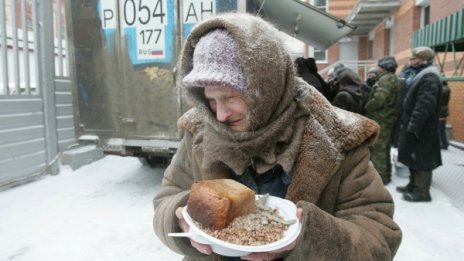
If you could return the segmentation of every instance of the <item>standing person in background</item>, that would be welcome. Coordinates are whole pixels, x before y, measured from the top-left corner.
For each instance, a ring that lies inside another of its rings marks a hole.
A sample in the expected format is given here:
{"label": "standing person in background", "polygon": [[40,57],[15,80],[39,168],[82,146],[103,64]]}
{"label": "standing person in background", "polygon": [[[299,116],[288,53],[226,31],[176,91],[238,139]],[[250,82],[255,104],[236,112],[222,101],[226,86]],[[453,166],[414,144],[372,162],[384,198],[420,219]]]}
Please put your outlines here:
{"label": "standing person in background", "polygon": [[327,97],[328,89],[326,82],[322,78],[317,72],[318,70],[314,58],[306,58],[300,57],[295,60],[295,68],[296,66],[298,76],[299,76],[309,84],[314,87],[325,97]]}
{"label": "standing person in background", "polygon": [[[222,14],[203,21],[196,25],[187,39],[180,55],[178,84],[193,106],[177,122],[184,135],[170,164],[165,171],[161,187],[154,200],[154,229],[156,234],[167,247],[185,256],[184,260],[392,260],[400,244],[402,236],[401,230],[393,220],[394,203],[388,191],[383,186],[376,170],[369,162],[369,146],[378,135],[378,124],[364,117],[335,108],[317,91],[296,75],[293,62],[275,28],[263,19],[247,14]],[[265,194],[290,200],[297,205],[296,215],[301,223],[301,232],[297,239],[272,252],[253,253],[242,257],[227,257],[213,253],[210,245],[197,242],[191,238],[168,237],[169,232],[187,232],[190,228],[184,219],[182,211],[187,202],[192,184],[197,181],[219,178],[233,179],[247,186],[258,194]]]}
{"label": "standing person in background", "polygon": [[368,72],[367,73],[366,80],[362,86],[361,91],[362,89],[362,99],[363,115],[365,115],[364,107],[367,102],[370,95],[373,87],[376,82],[378,81],[380,73],[380,69],[376,66],[369,68]]}
{"label": "standing person in background", "polygon": [[369,86],[371,89],[374,85],[379,79],[381,72],[381,71],[378,66],[374,66],[370,68],[369,68],[367,73],[367,77],[365,82],[367,86]]}
{"label": "standing person in background", "polygon": [[378,60],[378,67],[380,72],[379,79],[374,85],[372,91],[364,108],[365,116],[376,121],[380,126],[380,133],[376,142],[370,147],[371,155],[371,160],[378,171],[384,184],[388,184],[391,180],[391,174],[392,170],[390,153],[391,147],[391,139],[397,117],[396,107],[396,103],[400,90],[399,82],[395,73],[397,66],[395,58],[390,56],[385,56]]}
{"label": "standing person in background", "polygon": [[398,79],[400,83],[400,94],[396,102],[396,109],[397,117],[394,130],[392,134],[391,145],[394,149],[393,150],[393,160],[395,167],[395,172],[398,176],[405,177],[409,177],[409,171],[406,170],[404,165],[398,161],[398,144],[400,139],[401,119],[401,115],[403,111],[403,107],[404,99],[406,99],[406,94],[408,91],[408,86],[407,81],[410,85],[416,74],[416,70],[407,63],[403,68],[399,74]]}
{"label": "standing person in background", "polygon": [[406,169],[405,166],[398,161],[398,147],[400,131],[401,123],[401,119],[403,104],[407,91],[407,85],[405,79],[401,77],[402,73],[398,78],[399,83],[400,87],[400,92],[397,98],[395,106],[397,118],[396,119],[391,137],[391,142],[392,152],[391,156],[393,165],[394,165],[395,171],[394,171],[397,176],[405,177],[409,177],[409,173]]}
{"label": "standing person in background", "polygon": [[394,163],[395,173],[399,176],[409,177],[409,172],[406,170],[402,171],[405,166],[398,161],[398,147],[399,139],[401,124],[401,118],[404,100],[408,89],[407,78],[409,83],[411,82],[415,75],[415,73],[409,65],[410,64],[406,64],[402,69],[398,77],[399,82],[400,86],[400,93],[397,98],[396,105],[397,118],[391,140],[391,146],[394,148],[392,156],[393,156],[392,162]]}
{"label": "standing person in background", "polygon": [[335,71],[335,77],[334,81],[338,86],[338,90],[331,104],[342,109],[356,113],[362,114],[362,87],[363,83],[358,74],[349,68],[344,67]]}
{"label": "standing person in background", "polygon": [[343,64],[339,63],[338,63],[328,71],[327,78],[327,82],[326,80],[327,86],[327,94],[326,98],[330,101],[328,102],[332,102],[335,97],[336,93],[337,94],[339,87],[338,81],[335,75],[336,71],[341,69],[345,67]]}
{"label": "standing person in background", "polygon": [[405,186],[397,187],[398,191],[403,193],[403,200],[414,202],[424,202],[431,201],[430,190],[432,179],[432,171],[442,164],[440,146],[440,142],[438,134],[439,102],[442,86],[440,73],[437,68],[433,65],[433,61],[435,54],[433,50],[427,47],[418,47],[412,50],[412,55],[410,59],[409,69],[414,76],[412,79],[406,78],[408,91],[403,106],[399,144],[398,151],[398,160],[402,163],[409,167],[410,174],[409,183]]}
{"label": "standing person in background", "polygon": [[329,91],[327,84],[322,77],[318,72],[318,70],[315,59],[311,57],[305,59],[305,63],[308,68],[310,73],[316,78],[319,86],[317,88],[327,99]]}
{"label": "standing person in background", "polygon": [[417,66],[411,64],[411,59],[401,70],[399,78],[404,79],[406,84],[406,86],[410,86],[417,73]]}
{"label": "standing person in background", "polygon": [[406,96],[407,90],[407,86],[405,78],[403,78],[403,74],[401,74],[398,78],[400,89],[399,95],[398,95],[395,107],[396,107],[397,119],[395,123],[394,131],[393,131],[392,135],[391,144],[394,148],[398,148],[399,137],[401,122],[402,107],[403,107],[404,100]]}
{"label": "standing person in background", "polygon": [[449,109],[448,105],[450,100],[451,90],[448,85],[447,81],[443,81],[442,84],[442,91],[440,96],[439,107],[440,105],[439,112],[439,133],[441,149],[447,150],[449,145],[449,142],[448,138],[446,134],[446,128],[447,118],[449,115]]}

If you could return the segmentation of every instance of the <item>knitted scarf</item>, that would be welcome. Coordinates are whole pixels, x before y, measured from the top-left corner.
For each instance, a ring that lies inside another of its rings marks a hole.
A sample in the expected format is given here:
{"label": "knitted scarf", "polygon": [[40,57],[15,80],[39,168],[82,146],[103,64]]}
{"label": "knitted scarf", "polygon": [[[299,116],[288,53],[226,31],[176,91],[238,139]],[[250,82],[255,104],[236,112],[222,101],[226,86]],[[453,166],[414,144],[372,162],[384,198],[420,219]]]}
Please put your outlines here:
{"label": "knitted scarf", "polygon": [[306,102],[307,104],[309,99],[307,85],[302,84],[297,87],[301,90],[297,92],[300,96],[295,98],[295,102],[293,102],[272,122],[256,131],[242,132],[235,132],[217,121],[212,113],[204,107],[198,110],[199,117],[203,119],[204,123],[204,128],[200,131],[198,135],[203,140],[202,145],[203,158],[202,167],[208,171],[214,171],[218,168],[226,166],[231,169],[237,174],[242,174],[247,167],[251,166],[255,169],[257,173],[264,173],[279,163],[285,172],[290,173],[296,156],[299,150],[304,129],[309,112],[300,103]]}

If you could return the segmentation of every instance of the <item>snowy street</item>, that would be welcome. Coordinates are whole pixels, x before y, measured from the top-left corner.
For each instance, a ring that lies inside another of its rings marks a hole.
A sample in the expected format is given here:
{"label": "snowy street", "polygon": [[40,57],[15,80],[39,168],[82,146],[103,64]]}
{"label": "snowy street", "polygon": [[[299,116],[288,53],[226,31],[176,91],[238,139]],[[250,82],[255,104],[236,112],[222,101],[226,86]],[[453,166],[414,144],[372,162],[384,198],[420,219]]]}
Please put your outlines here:
{"label": "snowy street", "polygon": [[[62,166],[59,176],[46,176],[37,181],[0,192],[0,260],[28,261],[95,260],[135,260],[139,261],[158,260],[181,260],[181,256],[171,251],[162,244],[155,235],[152,228],[153,207],[152,200],[160,185],[163,169],[152,169],[143,165],[135,158],[128,157],[106,156],[105,158],[74,171]],[[395,220],[403,230],[403,241],[395,259],[400,261],[413,260],[464,260],[464,249],[461,242],[464,237],[464,213],[452,205],[448,197],[434,186],[431,191],[433,199],[432,203],[406,203],[394,189],[396,185],[404,185],[408,179],[393,175],[393,182],[387,185],[396,202]]]}

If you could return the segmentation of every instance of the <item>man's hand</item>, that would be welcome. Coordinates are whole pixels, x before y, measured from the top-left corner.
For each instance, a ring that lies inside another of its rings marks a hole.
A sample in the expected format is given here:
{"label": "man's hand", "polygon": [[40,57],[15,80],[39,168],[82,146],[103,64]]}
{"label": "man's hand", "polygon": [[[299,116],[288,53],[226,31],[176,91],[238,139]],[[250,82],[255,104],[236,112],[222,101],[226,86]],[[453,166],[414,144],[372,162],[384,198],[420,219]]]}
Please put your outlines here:
{"label": "man's hand", "polygon": [[[277,250],[272,251],[268,252],[254,253],[241,257],[241,259],[246,260],[273,260],[279,258],[283,256],[285,252],[292,250],[295,246],[298,239],[298,238],[286,246],[283,247]],[[303,220],[303,210],[300,208],[298,208],[296,214],[296,215],[300,222],[304,221]]]}
{"label": "man's hand", "polygon": [[[182,213],[183,207],[178,207],[180,208],[177,208],[175,213],[177,218],[178,218],[179,227],[185,232],[189,232],[190,229],[184,218]],[[210,245],[202,244],[199,243],[191,239],[190,238],[191,244],[192,246],[200,252],[204,254],[209,255],[212,253],[212,249]]]}

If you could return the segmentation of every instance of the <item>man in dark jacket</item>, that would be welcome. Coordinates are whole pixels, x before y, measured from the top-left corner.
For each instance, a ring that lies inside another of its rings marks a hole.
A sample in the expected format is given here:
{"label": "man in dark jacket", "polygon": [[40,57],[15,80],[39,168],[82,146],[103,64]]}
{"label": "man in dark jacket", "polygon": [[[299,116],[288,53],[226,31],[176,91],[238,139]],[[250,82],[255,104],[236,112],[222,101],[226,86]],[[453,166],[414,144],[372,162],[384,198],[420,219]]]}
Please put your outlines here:
{"label": "man in dark jacket", "polygon": [[398,160],[410,168],[410,181],[405,187],[397,187],[398,191],[403,193],[403,198],[408,201],[417,202],[431,201],[430,190],[432,178],[432,171],[442,164],[438,131],[438,121],[439,99],[442,87],[439,71],[433,64],[435,54],[433,50],[427,47],[418,47],[413,50],[410,60],[410,65],[413,75],[412,79],[405,79],[409,85],[408,90],[403,106],[400,135]]}
{"label": "man in dark jacket", "polygon": [[327,84],[323,79],[318,73],[318,70],[314,58],[306,58],[300,57],[295,60],[295,68],[296,66],[298,76],[299,76],[309,84],[316,88],[317,90],[327,98],[328,92],[328,88]]}
{"label": "man in dark jacket", "polygon": [[336,77],[336,72],[341,69],[345,67],[344,64],[338,63],[337,63],[328,71],[326,85],[327,83],[327,95],[326,97],[330,103],[331,102],[333,101],[339,89],[339,86],[338,81]]}

